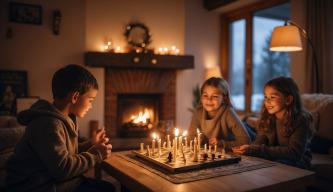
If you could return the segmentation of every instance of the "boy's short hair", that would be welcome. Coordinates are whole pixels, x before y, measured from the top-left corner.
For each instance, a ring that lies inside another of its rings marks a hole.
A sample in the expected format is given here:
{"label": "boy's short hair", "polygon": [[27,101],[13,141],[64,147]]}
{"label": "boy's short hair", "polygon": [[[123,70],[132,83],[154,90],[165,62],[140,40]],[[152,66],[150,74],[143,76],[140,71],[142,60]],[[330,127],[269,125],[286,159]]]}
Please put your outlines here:
{"label": "boy's short hair", "polygon": [[71,64],[62,68],[55,72],[53,76],[52,83],[52,90],[53,98],[56,99],[62,99],[66,97],[70,93],[78,91],[81,95],[85,93],[92,88],[97,90],[98,88],[98,84],[96,79],[88,70],[81,66],[73,64]]}

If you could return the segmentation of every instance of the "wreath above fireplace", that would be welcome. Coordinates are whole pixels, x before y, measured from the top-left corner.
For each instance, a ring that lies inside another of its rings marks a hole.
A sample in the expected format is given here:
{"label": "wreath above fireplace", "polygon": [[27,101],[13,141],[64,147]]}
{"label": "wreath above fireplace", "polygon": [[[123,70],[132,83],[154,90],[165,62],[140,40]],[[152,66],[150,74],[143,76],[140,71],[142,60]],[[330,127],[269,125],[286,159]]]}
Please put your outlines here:
{"label": "wreath above fireplace", "polygon": [[151,35],[149,30],[147,26],[140,22],[132,22],[127,25],[124,34],[129,45],[133,47],[134,48],[139,48],[146,49],[147,47],[151,42]]}

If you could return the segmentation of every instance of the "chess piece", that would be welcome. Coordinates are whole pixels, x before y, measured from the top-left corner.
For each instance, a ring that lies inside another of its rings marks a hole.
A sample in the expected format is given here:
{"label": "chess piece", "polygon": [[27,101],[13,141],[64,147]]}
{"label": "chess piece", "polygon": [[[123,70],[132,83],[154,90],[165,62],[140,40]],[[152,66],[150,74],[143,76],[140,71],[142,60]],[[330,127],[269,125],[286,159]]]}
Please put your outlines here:
{"label": "chess piece", "polygon": [[169,152],[168,157],[168,162],[171,163],[173,158],[172,152]]}
{"label": "chess piece", "polygon": [[211,159],[214,160],[215,158],[215,154],[213,152],[211,155]]}
{"label": "chess piece", "polygon": [[208,157],[208,154],[206,153],[203,154],[203,159],[206,161]]}

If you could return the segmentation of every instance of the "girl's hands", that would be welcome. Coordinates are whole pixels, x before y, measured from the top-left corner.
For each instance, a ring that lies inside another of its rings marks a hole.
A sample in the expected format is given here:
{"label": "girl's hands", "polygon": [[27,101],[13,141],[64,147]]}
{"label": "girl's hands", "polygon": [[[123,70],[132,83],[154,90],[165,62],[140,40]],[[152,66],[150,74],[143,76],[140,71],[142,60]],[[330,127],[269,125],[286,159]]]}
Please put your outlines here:
{"label": "girl's hands", "polygon": [[248,149],[250,145],[240,145],[242,146],[232,147],[232,149],[233,153],[240,154],[241,155],[245,153]]}

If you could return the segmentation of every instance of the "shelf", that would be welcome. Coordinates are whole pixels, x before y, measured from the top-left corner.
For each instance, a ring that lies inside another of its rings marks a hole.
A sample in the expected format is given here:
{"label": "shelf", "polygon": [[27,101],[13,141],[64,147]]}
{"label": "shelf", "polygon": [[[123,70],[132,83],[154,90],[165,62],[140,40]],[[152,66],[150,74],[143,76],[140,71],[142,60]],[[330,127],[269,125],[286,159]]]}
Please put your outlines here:
{"label": "shelf", "polygon": [[186,55],[158,55],[150,53],[133,53],[135,52],[127,53],[119,53],[97,52],[86,52],[84,55],[84,61],[87,66],[95,67],[114,68],[129,68],[162,69],[194,69],[194,56]]}

